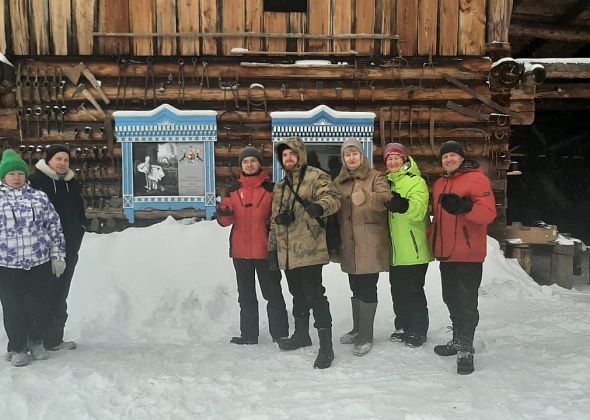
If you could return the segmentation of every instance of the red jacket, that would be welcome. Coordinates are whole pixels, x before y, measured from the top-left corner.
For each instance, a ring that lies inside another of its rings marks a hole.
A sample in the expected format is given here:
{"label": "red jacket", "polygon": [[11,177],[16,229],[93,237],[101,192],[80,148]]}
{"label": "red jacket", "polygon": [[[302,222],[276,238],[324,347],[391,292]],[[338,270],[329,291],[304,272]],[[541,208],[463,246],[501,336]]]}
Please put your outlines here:
{"label": "red jacket", "polygon": [[[449,176],[443,176],[435,182],[433,189],[433,198],[432,203],[434,219],[429,231],[429,238],[435,258],[441,261],[456,262],[483,262],[486,255],[486,247],[487,227],[496,217],[495,201],[490,181],[479,169],[479,163],[475,161],[465,161],[463,165],[454,173]],[[473,203],[473,207],[469,212],[455,216],[443,209],[440,203],[440,194],[454,193],[461,197],[470,197]]]}
{"label": "red jacket", "polygon": [[268,238],[272,199],[272,193],[262,188],[262,183],[271,179],[264,171],[254,176],[247,176],[242,173],[239,179],[241,186],[238,190],[231,192],[229,197],[222,199],[221,208],[227,208],[234,213],[230,216],[218,216],[218,223],[222,226],[233,225],[230,237],[230,257],[242,259],[267,259]]}

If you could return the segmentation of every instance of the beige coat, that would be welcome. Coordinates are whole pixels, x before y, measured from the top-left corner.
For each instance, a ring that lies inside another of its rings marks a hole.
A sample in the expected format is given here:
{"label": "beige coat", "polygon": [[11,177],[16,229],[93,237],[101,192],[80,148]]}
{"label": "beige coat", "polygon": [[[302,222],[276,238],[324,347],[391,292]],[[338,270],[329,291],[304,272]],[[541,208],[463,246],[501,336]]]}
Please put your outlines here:
{"label": "beige coat", "polygon": [[337,213],[342,242],[340,257],[342,271],[352,274],[367,274],[388,271],[390,258],[390,245],[387,212],[383,203],[391,198],[390,187],[384,175],[378,171],[369,168],[367,159],[363,158],[362,164],[352,176],[344,165],[334,183],[342,196],[340,209]]}

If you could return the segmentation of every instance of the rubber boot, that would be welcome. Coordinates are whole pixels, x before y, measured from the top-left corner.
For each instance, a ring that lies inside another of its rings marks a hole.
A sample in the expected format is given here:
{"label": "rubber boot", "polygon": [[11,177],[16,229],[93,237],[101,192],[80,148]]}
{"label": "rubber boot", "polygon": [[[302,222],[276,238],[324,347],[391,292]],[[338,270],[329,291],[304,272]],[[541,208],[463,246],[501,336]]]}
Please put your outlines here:
{"label": "rubber boot", "polygon": [[334,355],[332,343],[332,333],[331,328],[318,328],[318,333],[320,344],[320,346],[317,357],[314,363],[314,368],[322,369],[329,368],[334,358]]}
{"label": "rubber boot", "polygon": [[353,326],[352,330],[341,336],[339,340],[341,344],[352,344],[354,343],[359,331],[359,300],[351,297]]}
{"label": "rubber boot", "polygon": [[377,302],[369,303],[359,301],[359,333],[356,338],[353,349],[353,354],[359,356],[366,355],[371,350],[373,342],[374,322],[377,304]]}
{"label": "rubber boot", "polygon": [[311,338],[309,334],[309,317],[305,318],[295,318],[295,328],[293,333],[291,337],[278,340],[279,349],[288,351],[297,349],[302,347],[311,346],[312,344]]}
{"label": "rubber boot", "polygon": [[459,336],[458,339],[457,364],[457,374],[464,375],[471,374],[474,370],[473,357],[474,353],[473,344],[473,338],[466,336]]}

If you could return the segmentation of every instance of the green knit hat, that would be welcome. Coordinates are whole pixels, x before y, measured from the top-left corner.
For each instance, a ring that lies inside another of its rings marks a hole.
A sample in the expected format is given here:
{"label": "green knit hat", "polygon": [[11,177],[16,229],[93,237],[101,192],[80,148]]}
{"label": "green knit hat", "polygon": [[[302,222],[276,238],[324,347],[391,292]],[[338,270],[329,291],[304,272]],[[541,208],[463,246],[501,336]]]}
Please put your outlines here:
{"label": "green knit hat", "polygon": [[27,177],[29,173],[28,165],[16,154],[16,152],[10,149],[8,149],[3,152],[1,163],[0,161],[0,180],[3,180],[5,178],[6,174],[12,171],[20,171],[24,172]]}

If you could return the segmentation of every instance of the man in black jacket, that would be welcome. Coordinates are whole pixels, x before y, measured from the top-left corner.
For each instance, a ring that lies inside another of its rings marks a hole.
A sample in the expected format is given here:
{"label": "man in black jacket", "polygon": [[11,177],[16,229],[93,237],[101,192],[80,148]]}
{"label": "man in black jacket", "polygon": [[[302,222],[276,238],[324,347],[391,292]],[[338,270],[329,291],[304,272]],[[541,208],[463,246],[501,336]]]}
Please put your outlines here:
{"label": "man in black jacket", "polygon": [[47,350],[76,349],[76,343],[72,341],[63,341],[64,328],[67,318],[67,300],[71,282],[78,259],[78,255],[85,229],[85,207],[80,185],[74,178],[74,173],[69,167],[69,149],[62,145],[51,145],[46,152],[46,158],[38,161],[35,172],[30,176],[29,181],[31,186],[46,193],[59,215],[66,243],[66,270],[60,278],[52,279],[52,289],[48,301],[50,312],[47,331],[44,336],[44,345]]}

